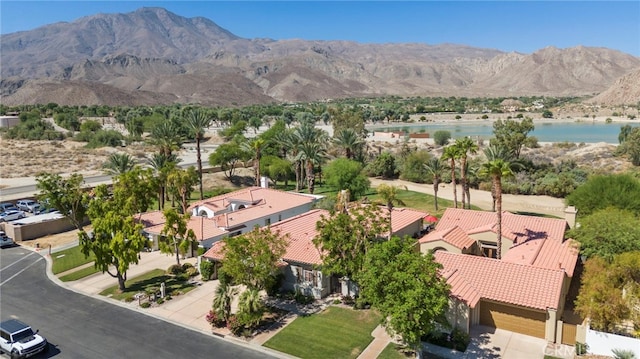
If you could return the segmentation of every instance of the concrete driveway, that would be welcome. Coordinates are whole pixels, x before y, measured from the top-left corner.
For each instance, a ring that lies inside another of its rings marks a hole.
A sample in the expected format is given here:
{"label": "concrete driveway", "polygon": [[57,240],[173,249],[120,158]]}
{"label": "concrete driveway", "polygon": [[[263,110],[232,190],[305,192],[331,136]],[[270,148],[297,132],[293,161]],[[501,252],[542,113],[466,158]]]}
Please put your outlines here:
{"label": "concrete driveway", "polygon": [[424,348],[427,353],[436,355],[438,357],[456,359],[470,359],[474,358],[495,359],[501,358],[518,359],[539,359],[544,358],[544,355],[550,355],[561,358],[573,358],[574,348],[569,346],[562,346],[548,345],[546,340],[500,329],[483,326],[473,326],[470,333],[471,341],[466,351],[462,353],[452,350],[428,344],[424,344]]}

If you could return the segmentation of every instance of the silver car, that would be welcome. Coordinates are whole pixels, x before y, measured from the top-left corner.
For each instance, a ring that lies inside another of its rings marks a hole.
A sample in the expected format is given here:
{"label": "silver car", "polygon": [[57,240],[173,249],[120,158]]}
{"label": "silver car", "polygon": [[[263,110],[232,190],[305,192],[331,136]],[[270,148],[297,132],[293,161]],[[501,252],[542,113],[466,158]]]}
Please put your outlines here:
{"label": "silver car", "polygon": [[9,210],[4,212],[0,213],[0,222],[7,222],[19,219],[25,218],[26,216],[25,212],[18,210]]}

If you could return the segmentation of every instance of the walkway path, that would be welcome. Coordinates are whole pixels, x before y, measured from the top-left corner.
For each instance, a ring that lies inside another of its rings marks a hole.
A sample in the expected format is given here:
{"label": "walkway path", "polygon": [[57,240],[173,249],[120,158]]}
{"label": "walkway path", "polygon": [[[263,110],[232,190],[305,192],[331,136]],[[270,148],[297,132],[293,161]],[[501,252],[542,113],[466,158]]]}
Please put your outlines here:
{"label": "walkway path", "polygon": [[378,325],[373,331],[371,335],[375,338],[373,340],[356,359],[374,359],[378,357],[390,342],[391,344],[392,339],[389,335],[386,330],[382,325]]}
{"label": "walkway path", "polygon": [[[503,210],[513,212],[531,212],[545,214],[564,218],[565,215],[564,210],[566,207],[563,199],[556,198],[548,196],[530,195],[519,195],[503,194]],[[377,178],[370,178],[372,187],[376,187],[380,184],[384,183],[396,186],[404,186],[409,190],[434,195],[433,184],[420,184],[402,180],[385,180]],[[485,210],[491,210],[493,200],[490,191],[486,191],[470,189],[471,200],[471,204],[479,207]],[[453,192],[451,184],[441,184],[438,191],[438,198],[453,200]],[[462,189],[461,186],[457,186],[458,200],[460,202]]]}

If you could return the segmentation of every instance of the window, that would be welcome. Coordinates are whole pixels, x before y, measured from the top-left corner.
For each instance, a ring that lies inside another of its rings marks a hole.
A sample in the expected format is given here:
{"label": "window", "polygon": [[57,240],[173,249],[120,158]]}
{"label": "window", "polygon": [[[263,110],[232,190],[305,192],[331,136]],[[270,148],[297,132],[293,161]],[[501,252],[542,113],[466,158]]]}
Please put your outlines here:
{"label": "window", "polygon": [[484,256],[491,258],[497,258],[497,247],[496,243],[490,242],[485,242],[481,241],[480,244],[481,249]]}
{"label": "window", "polygon": [[295,271],[297,279],[297,283],[302,284],[309,284],[314,287],[318,287],[319,278],[320,276],[318,271],[312,270],[306,270],[301,267],[295,267]]}
{"label": "window", "polygon": [[268,218],[266,219],[265,220],[265,226],[269,226],[271,224],[271,220],[272,219]]}

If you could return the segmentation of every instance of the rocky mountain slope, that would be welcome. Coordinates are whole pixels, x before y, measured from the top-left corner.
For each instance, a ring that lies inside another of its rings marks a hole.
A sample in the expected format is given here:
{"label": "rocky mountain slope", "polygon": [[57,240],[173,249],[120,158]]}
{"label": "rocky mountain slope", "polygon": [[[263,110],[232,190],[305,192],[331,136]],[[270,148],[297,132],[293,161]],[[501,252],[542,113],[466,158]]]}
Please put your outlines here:
{"label": "rocky mountain slope", "polygon": [[[205,18],[184,18],[160,8],[142,8],[128,14],[101,14],[85,17],[71,23],[56,23],[30,31],[1,35],[0,42],[1,77],[0,93],[6,105],[55,102],[61,104],[86,105],[95,104],[130,105],[178,103],[200,103],[206,105],[224,105],[278,102],[310,101],[335,98],[387,95],[414,96],[445,96],[592,95],[604,91],[618,79],[640,68],[640,58],[609,49],[580,47],[566,49],[544,48],[531,54],[507,53],[497,50],[449,44],[436,45],[418,44],[363,44],[345,41],[324,41],[249,39],[240,38]],[[634,103],[640,100],[636,93],[620,98]]]}

